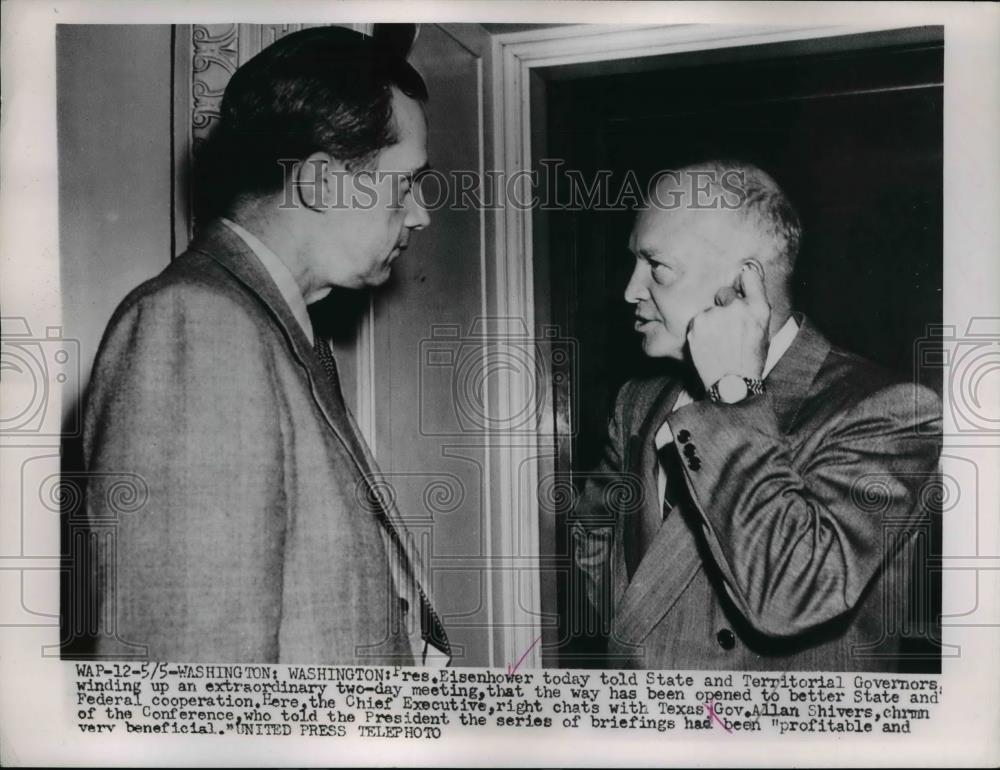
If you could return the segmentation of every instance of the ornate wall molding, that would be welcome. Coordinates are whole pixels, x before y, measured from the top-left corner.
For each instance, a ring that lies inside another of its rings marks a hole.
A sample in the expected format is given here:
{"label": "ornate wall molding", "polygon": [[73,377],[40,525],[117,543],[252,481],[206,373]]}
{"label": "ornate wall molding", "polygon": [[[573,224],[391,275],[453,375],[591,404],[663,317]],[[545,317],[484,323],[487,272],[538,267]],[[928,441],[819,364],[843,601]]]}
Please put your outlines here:
{"label": "ornate wall molding", "polygon": [[190,26],[191,78],[190,84],[191,102],[190,106],[191,122],[192,150],[196,152],[200,144],[204,142],[219,118],[222,98],[227,83],[240,64],[239,24],[221,25],[194,25]]}

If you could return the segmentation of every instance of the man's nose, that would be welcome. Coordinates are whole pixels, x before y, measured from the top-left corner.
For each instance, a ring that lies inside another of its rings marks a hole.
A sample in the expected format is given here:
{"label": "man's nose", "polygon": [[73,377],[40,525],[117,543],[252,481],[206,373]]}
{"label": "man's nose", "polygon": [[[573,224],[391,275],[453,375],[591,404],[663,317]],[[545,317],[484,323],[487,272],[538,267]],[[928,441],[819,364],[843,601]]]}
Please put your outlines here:
{"label": "man's nose", "polygon": [[624,297],[626,302],[630,304],[636,304],[641,300],[648,299],[649,295],[645,279],[645,266],[641,261],[637,260],[629,281],[626,287]]}
{"label": "man's nose", "polygon": [[407,199],[406,203],[407,209],[407,213],[403,224],[408,228],[414,230],[419,230],[428,226],[431,221],[428,211],[416,200],[416,196],[411,195]]}

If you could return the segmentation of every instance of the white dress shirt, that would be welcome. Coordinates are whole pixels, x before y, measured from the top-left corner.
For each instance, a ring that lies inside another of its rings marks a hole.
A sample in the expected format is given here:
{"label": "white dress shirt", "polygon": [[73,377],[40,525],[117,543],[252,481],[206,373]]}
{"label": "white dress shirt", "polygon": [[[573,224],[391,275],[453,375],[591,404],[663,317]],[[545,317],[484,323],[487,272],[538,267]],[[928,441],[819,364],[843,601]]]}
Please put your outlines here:
{"label": "white dress shirt", "polygon": [[[789,316],[786,322],[770,341],[767,355],[763,372],[763,378],[767,376],[792,344],[799,328],[793,316]],[[663,423],[655,435],[654,441],[657,451],[674,440],[667,423]],[[666,478],[665,471],[661,462],[658,469],[657,479],[659,499],[663,501],[666,491]],[[682,390],[675,401],[672,412],[693,402],[694,399],[687,390]]]}
{"label": "white dress shirt", "polygon": [[234,221],[222,217],[221,221],[243,240],[259,259],[274,282],[311,344],[314,342],[312,327],[304,297],[300,288],[287,265],[265,244],[261,240]]}

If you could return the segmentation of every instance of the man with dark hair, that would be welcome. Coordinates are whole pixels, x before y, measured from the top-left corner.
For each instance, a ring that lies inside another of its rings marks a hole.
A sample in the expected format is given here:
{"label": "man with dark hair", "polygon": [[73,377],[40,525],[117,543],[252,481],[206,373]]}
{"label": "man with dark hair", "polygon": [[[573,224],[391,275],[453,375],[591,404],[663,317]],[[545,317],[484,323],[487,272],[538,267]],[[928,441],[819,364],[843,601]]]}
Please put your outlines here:
{"label": "man with dark hair", "polygon": [[[872,363],[830,345],[805,316],[792,310],[790,283],[801,236],[799,219],[781,188],[764,171],[748,163],[713,161],[660,177],[635,222],[629,246],[637,261],[624,298],[635,307],[635,327],[646,355],[670,362],[672,374],[626,383],[617,396],[601,467],[586,488],[573,525],[574,553],[589,599],[610,628],[606,663],[611,667],[812,670],[890,670],[899,667],[900,638],[889,633],[909,599],[909,571],[927,515],[920,492],[934,477],[939,451],[940,401],[931,390],[899,380]],[[607,485],[616,480],[635,485],[637,504],[623,508]]]}
{"label": "man with dark hair", "polygon": [[97,575],[103,618],[113,625],[97,639],[97,654],[112,657],[139,647],[158,660],[351,664],[421,664],[450,647],[427,593],[429,586],[420,558],[392,500],[379,496],[379,470],[341,394],[336,365],[326,339],[314,331],[306,308],[337,287],[361,288],[382,285],[413,231],[430,223],[411,191],[427,161],[424,81],[401,56],[354,32],[334,26],[291,33],[237,70],[225,92],[212,160],[219,217],[203,224],[187,251],[125,299],[111,319],[95,363],[86,405],[85,434],[89,516],[102,521],[113,473],[133,473],[148,486],[148,498],[137,512],[120,519],[114,540],[118,556]]}

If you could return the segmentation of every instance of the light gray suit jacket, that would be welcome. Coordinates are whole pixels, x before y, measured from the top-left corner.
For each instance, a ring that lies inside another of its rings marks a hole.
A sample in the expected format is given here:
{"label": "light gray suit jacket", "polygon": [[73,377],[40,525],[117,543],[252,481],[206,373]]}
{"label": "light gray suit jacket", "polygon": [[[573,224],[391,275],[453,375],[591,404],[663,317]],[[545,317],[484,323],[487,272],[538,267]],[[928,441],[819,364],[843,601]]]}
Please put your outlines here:
{"label": "light gray suit jacket", "polygon": [[[85,409],[84,451],[88,474],[88,514],[94,522],[108,521],[112,486],[122,473],[140,476],[149,491],[139,510],[117,517],[109,565],[96,577],[105,625],[97,639],[97,655],[119,656],[123,642],[147,646],[150,659],[180,661],[413,664],[409,637],[421,608],[404,606],[388,570],[391,556],[405,579],[429,585],[409,534],[392,503],[377,494],[379,471],[350,414],[336,398],[305,334],[256,255],[224,225],[212,222],[164,272],[130,293],[108,324],[93,371]],[[395,547],[385,536],[379,506],[403,543]]]}
{"label": "light gray suit jacket", "polygon": [[[910,574],[918,538],[926,549],[928,512],[922,503],[936,485],[941,411],[939,398],[929,389],[896,380],[870,362],[832,347],[806,318],[801,318],[797,338],[766,379],[767,394],[731,406],[699,401],[671,412],[682,383],[664,377],[626,383],[618,395],[602,462],[586,488],[572,527],[575,557],[591,602],[610,624],[609,667],[717,669],[840,670],[893,670],[899,666],[900,631],[911,595]],[[632,575],[625,561],[643,517],[661,517],[654,434],[665,421],[670,426],[686,493],[665,520]]]}

